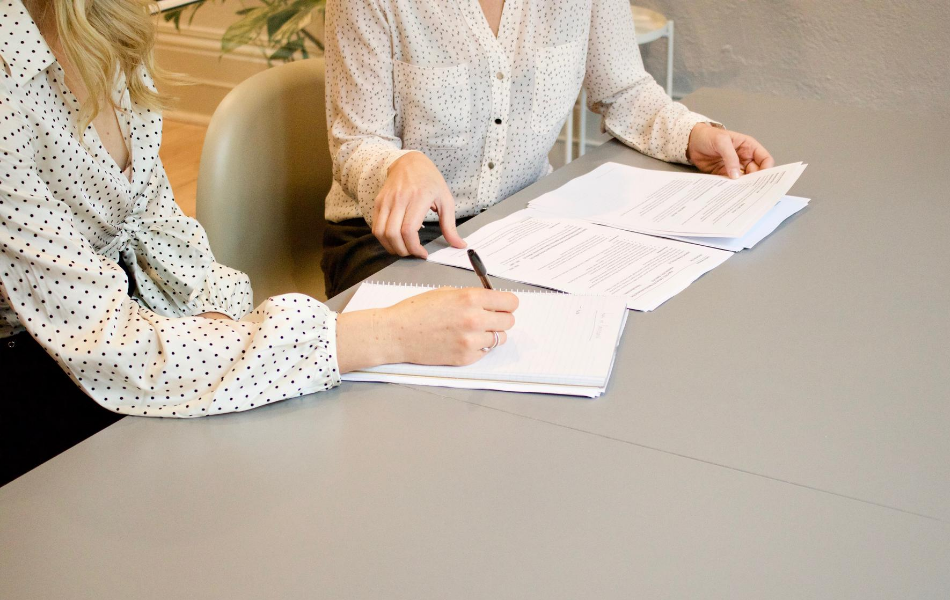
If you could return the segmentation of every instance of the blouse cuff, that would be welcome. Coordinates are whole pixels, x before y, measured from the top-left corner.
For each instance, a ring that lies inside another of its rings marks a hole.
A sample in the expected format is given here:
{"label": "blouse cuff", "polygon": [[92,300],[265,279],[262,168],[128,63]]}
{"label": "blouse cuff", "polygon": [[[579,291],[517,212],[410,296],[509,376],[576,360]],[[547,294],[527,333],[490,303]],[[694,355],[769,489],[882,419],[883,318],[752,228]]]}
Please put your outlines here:
{"label": "blouse cuff", "polygon": [[700,123],[706,123],[712,126],[720,129],[724,129],[723,125],[700,114],[690,111],[677,119],[674,128],[674,134],[670,139],[677,140],[685,139],[686,143],[680,147],[672,149],[671,162],[676,162],[684,164],[692,165],[687,155],[690,134],[694,126]]}
{"label": "blouse cuff", "polygon": [[244,273],[214,262],[209,268],[202,288],[189,304],[187,312],[194,316],[209,312],[216,312],[224,314],[234,320],[239,320],[249,313],[253,307],[253,295],[249,277]]}
{"label": "blouse cuff", "polygon": [[[337,314],[316,299],[297,292],[270,297],[254,310],[243,322],[254,321],[262,322],[262,339],[273,337],[279,338],[280,344],[300,348],[306,345],[313,347],[308,353],[300,356],[302,360],[298,366],[283,375],[284,382],[279,387],[283,388],[282,398],[295,397],[336,387],[341,381],[337,352]],[[286,390],[293,390],[288,396]]]}
{"label": "blouse cuff", "polygon": [[326,385],[322,386],[318,389],[327,389],[338,386],[342,380],[341,374],[339,368],[337,352],[337,329],[338,313],[332,311],[321,303],[321,307],[325,312],[325,325],[327,332],[327,338],[326,342],[327,354],[326,358],[319,356],[314,356],[313,359],[319,361],[315,367],[317,369],[326,369]]}

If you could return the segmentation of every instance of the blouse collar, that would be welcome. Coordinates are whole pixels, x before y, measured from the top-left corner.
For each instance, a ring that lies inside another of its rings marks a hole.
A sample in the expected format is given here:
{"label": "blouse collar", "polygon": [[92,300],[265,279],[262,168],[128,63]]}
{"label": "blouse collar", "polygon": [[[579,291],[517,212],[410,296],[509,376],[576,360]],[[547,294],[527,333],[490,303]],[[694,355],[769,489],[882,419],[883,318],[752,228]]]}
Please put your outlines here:
{"label": "blouse collar", "polygon": [[18,86],[24,84],[56,62],[55,57],[21,0],[0,0],[0,55],[10,69],[14,84]]}
{"label": "blouse collar", "polygon": [[[0,56],[9,67],[14,85],[20,87],[58,63],[49,46],[21,0],[0,0]],[[129,97],[125,75],[119,70],[113,89],[113,100],[121,112],[119,116],[120,127],[130,146],[133,174],[131,182],[125,180],[133,197],[138,197],[146,190],[151,172],[158,159],[158,135],[151,136],[149,144],[137,144],[131,130],[135,111]],[[153,127],[160,131],[161,119],[156,115]]]}

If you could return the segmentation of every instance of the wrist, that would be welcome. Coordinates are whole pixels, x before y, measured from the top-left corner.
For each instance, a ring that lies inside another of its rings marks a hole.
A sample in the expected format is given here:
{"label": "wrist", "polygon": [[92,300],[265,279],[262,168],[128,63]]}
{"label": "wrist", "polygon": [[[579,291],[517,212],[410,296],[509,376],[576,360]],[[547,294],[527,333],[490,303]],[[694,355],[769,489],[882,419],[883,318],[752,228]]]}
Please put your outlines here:
{"label": "wrist", "polygon": [[387,175],[390,175],[395,170],[411,165],[421,158],[427,158],[421,151],[412,150],[408,151],[392,161],[387,168]]}
{"label": "wrist", "polygon": [[371,322],[373,340],[377,347],[376,352],[376,357],[380,364],[392,364],[404,362],[406,353],[400,338],[395,329],[395,320],[391,306],[390,308],[372,309]]}
{"label": "wrist", "polygon": [[713,128],[711,124],[707,122],[698,122],[691,128],[687,144],[686,157],[690,164],[694,164],[693,151],[695,147],[696,137],[698,135],[702,135],[705,129]]}
{"label": "wrist", "polygon": [[391,321],[384,309],[372,309],[339,314],[337,318],[337,352],[340,372],[343,373],[384,364],[399,362],[400,348],[394,346]]}

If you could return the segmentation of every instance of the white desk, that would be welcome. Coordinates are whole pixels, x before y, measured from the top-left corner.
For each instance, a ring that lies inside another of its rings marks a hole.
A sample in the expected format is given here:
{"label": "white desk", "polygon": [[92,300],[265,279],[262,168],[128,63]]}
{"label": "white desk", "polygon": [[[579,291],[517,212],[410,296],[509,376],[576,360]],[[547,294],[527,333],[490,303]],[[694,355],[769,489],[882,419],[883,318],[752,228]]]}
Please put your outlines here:
{"label": "white desk", "polygon": [[[950,522],[950,199],[950,150],[939,145],[950,138],[949,122],[706,89],[688,98],[689,107],[722,120],[731,128],[755,133],[781,163],[801,160],[811,164],[791,192],[814,200],[754,250],[739,253],[651,314],[631,313],[607,395],[591,404],[568,398],[438,389],[438,394],[677,454]],[[659,169],[683,168],[652,160],[612,141],[459,228],[464,236],[489,221],[523,208],[529,200],[608,160]],[[406,259],[378,277],[401,281],[477,285],[472,273]],[[438,240],[429,250],[445,246]]]}
{"label": "white desk", "polygon": [[[654,313],[632,315],[610,389],[600,400],[357,384],[241,414],[190,421],[127,418],[0,490],[0,598],[474,598],[945,598],[950,596],[950,457],[946,367],[948,251],[942,244],[948,230],[946,150],[935,146],[950,130],[910,119],[722,92],[701,92],[689,105],[757,135],[783,160],[804,159],[812,164],[794,191],[813,198],[812,206],[755,249],[730,260]],[[593,152],[462,227],[464,232],[518,208],[532,197],[609,158],[643,165],[651,161],[612,144]],[[470,273],[407,259],[380,277],[407,281],[474,283]],[[919,174],[926,178],[898,198],[899,180]],[[689,373],[699,360],[713,363],[700,377]],[[755,376],[727,376],[740,366],[754,368]],[[863,208],[852,226],[844,215]],[[886,224],[897,233],[888,237],[877,235]],[[920,273],[943,267],[927,281]]]}

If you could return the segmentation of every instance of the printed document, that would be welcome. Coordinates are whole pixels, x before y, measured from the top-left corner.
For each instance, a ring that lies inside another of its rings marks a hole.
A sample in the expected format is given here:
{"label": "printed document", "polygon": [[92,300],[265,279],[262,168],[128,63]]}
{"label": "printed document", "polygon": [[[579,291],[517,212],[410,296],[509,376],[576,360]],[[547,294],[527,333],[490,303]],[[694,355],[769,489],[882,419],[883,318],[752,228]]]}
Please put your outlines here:
{"label": "printed document", "polygon": [[607,163],[530,202],[529,207],[560,216],[576,218],[621,229],[656,235],[671,235],[696,237],[741,238],[772,209],[794,184],[806,166],[799,162],[751,173],[734,180],[717,175],[650,170],[613,163]]}
{"label": "printed document", "polygon": [[704,245],[734,252],[752,248],[775,230],[782,222],[808,205],[809,199],[792,196],[785,196],[757,223],[743,236],[738,238],[692,237],[669,235],[662,236],[671,239],[692,243]]}
{"label": "printed document", "polygon": [[[491,275],[574,294],[620,296],[626,300],[628,308],[650,312],[687,287],[694,281],[732,256],[732,252],[606,227],[578,219],[556,217],[529,208],[487,225],[465,239],[469,247],[476,250]],[[446,248],[430,254],[429,261],[471,270],[467,249]]]}

